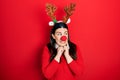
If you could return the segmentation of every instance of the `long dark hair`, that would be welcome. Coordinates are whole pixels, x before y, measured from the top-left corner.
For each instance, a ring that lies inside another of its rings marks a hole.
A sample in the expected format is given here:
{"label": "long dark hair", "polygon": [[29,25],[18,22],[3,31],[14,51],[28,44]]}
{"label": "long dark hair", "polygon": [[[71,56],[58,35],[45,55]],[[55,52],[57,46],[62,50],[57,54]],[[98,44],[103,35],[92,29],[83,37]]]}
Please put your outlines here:
{"label": "long dark hair", "polygon": [[[52,29],[50,35],[50,43],[47,44],[47,46],[49,50],[51,55],[50,60],[51,62],[53,60],[57,53],[57,49],[55,48],[55,44],[56,42],[54,38],[53,40],[52,34],[55,34],[56,29],[61,28],[66,28],[68,30],[68,27],[65,23],[61,22],[59,23],[55,23],[55,24]],[[76,45],[72,42],[70,41],[69,34],[68,35],[68,43],[70,48],[69,51],[70,56],[75,60],[77,58],[76,53]],[[69,33],[70,32],[68,32],[68,33]]]}

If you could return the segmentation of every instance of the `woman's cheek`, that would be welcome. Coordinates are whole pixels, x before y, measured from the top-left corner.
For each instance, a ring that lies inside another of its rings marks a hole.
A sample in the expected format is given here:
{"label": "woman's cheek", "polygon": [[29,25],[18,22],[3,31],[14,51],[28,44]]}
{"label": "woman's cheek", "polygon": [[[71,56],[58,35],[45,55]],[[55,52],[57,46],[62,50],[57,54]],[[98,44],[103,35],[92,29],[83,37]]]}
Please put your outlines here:
{"label": "woman's cheek", "polygon": [[56,40],[56,43],[59,45],[61,45],[60,41]]}

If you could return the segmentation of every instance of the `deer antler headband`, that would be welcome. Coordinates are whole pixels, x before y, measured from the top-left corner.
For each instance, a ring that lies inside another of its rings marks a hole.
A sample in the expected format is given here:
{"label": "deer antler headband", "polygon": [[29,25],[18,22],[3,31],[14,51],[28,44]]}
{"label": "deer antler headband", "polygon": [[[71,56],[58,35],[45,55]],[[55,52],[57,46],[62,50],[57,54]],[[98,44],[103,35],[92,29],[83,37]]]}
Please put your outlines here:
{"label": "deer antler headband", "polygon": [[75,9],[76,4],[72,3],[70,5],[65,7],[64,10],[66,14],[63,18],[63,20],[58,21],[56,20],[56,16],[54,14],[57,8],[55,8],[57,7],[52,4],[46,4],[46,11],[49,17],[50,16],[52,20],[52,21],[49,22],[49,26],[54,26],[55,23],[63,22],[67,24],[70,23],[70,17],[73,13],[73,12]]}

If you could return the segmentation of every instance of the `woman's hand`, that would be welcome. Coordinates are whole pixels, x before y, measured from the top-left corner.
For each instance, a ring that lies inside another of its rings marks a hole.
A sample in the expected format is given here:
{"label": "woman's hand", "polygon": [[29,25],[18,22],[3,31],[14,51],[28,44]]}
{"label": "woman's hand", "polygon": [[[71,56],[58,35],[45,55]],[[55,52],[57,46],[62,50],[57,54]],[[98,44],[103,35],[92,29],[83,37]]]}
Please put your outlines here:
{"label": "woman's hand", "polygon": [[67,62],[68,64],[72,62],[73,60],[69,53],[69,48],[68,43],[65,47],[64,45],[64,50],[65,50],[64,54]]}
{"label": "woman's hand", "polygon": [[65,47],[64,45],[64,50],[65,50],[64,54],[65,56],[69,55],[69,46],[68,43]]}
{"label": "woman's hand", "polygon": [[57,48],[57,54],[54,59],[58,62],[60,62],[60,59],[61,57],[63,53],[65,57],[68,64],[74,60],[72,58],[69,54],[69,45],[67,44],[66,46],[60,47]]}
{"label": "woman's hand", "polygon": [[54,59],[58,62],[60,62],[60,58],[62,55],[64,51],[64,48],[62,47],[58,47],[57,50],[57,54]]}

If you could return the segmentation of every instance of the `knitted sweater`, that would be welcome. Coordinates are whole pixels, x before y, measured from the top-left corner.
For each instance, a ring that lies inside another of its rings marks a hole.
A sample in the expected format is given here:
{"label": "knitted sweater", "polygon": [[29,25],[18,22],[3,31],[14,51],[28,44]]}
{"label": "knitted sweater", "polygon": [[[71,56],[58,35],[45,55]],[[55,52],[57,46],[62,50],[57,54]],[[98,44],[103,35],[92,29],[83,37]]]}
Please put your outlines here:
{"label": "knitted sweater", "polygon": [[47,46],[45,46],[43,50],[42,59],[42,71],[45,77],[49,80],[80,80],[80,77],[83,71],[83,63],[79,48],[77,46],[76,56],[77,54],[77,58],[78,59],[74,60],[68,64],[66,61],[65,57],[64,56],[64,55],[61,56],[60,63],[58,63],[54,58],[50,63],[50,54],[49,50]]}

